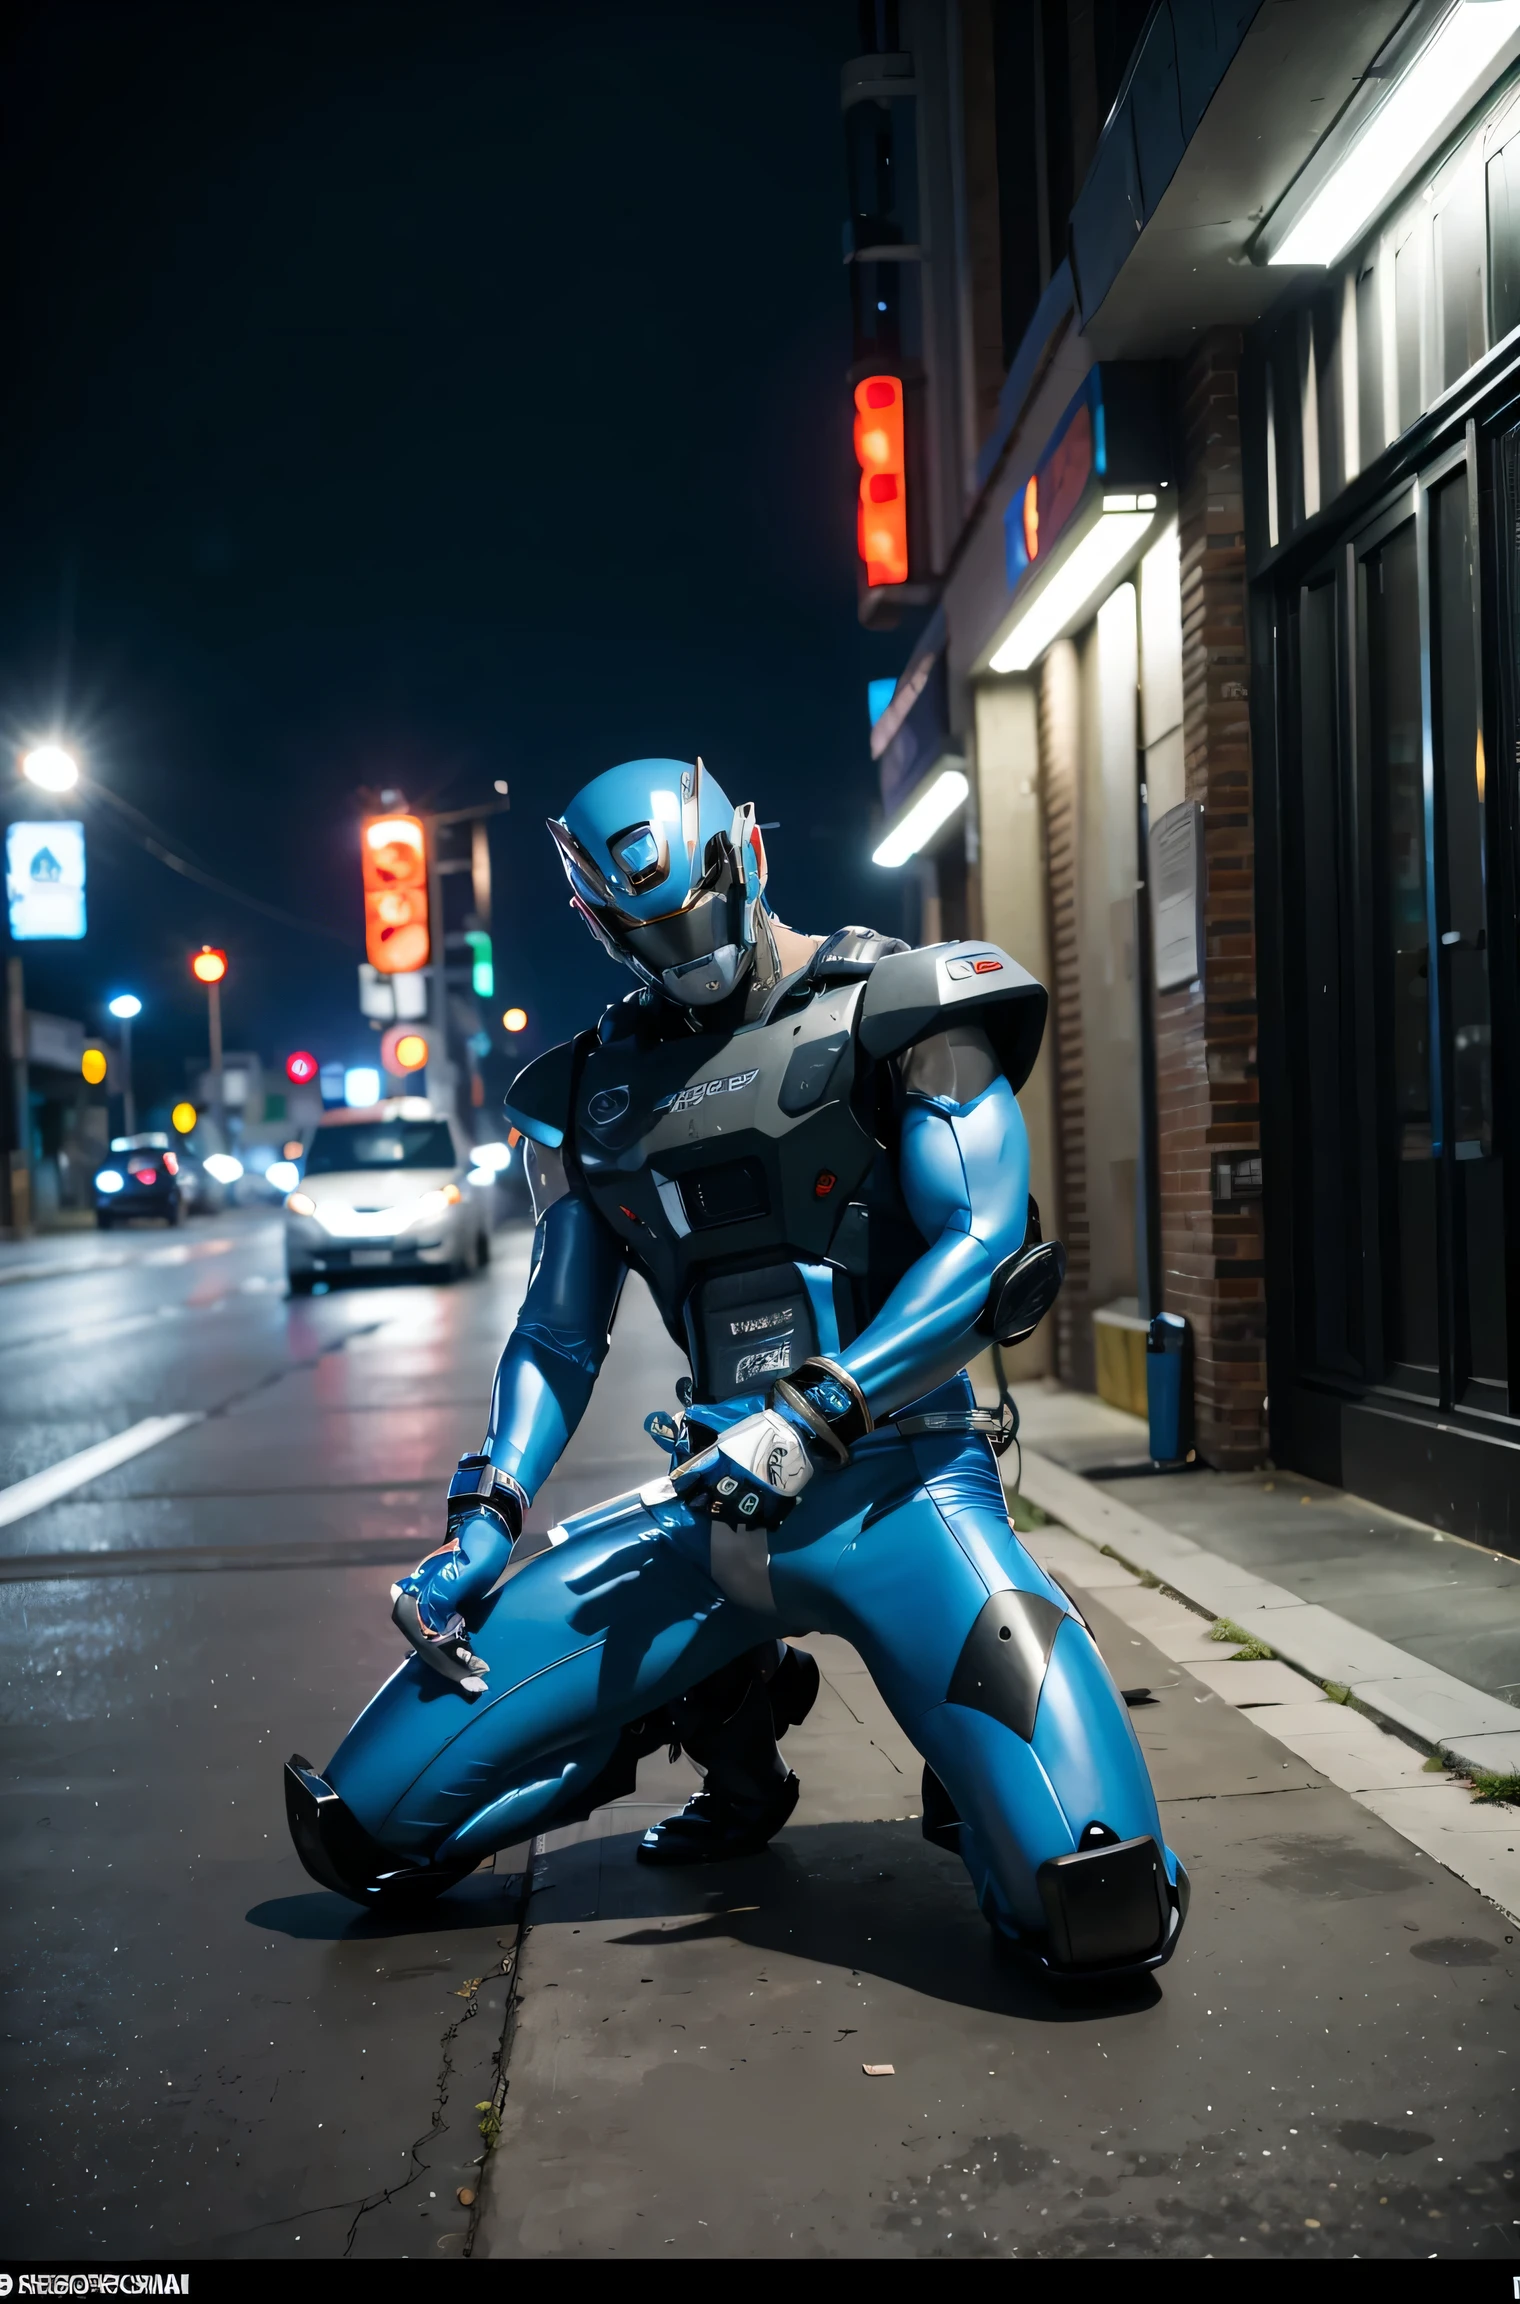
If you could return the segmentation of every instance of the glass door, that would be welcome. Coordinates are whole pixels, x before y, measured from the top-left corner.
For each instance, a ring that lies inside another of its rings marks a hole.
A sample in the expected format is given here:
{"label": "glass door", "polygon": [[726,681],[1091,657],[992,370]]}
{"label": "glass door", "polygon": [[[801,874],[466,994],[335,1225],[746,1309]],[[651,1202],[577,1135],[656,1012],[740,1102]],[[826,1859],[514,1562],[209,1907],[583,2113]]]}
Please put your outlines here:
{"label": "glass door", "polygon": [[1465,461],[1429,490],[1434,852],[1437,937],[1436,1009],[1441,1026],[1437,1070],[1450,1202],[1452,1358],[1449,1395],[1454,1401],[1503,1413],[1507,1404],[1505,1245],[1502,1168],[1495,1136],[1488,879],[1485,842],[1486,768],[1479,699],[1481,690],[1475,555],[1476,511],[1471,468]]}
{"label": "glass door", "polygon": [[1476,498],[1470,444],[1430,472],[1355,545],[1357,785],[1366,838],[1361,867],[1367,894],[1361,962],[1370,996],[1359,1069],[1375,1153],[1378,1241],[1376,1289],[1368,1292],[1369,1325],[1381,1334],[1381,1382],[1429,1402],[1503,1414],[1508,1408],[1506,1252],[1503,1173],[1496,1124],[1490,970],[1492,935],[1486,773],[1482,725]]}

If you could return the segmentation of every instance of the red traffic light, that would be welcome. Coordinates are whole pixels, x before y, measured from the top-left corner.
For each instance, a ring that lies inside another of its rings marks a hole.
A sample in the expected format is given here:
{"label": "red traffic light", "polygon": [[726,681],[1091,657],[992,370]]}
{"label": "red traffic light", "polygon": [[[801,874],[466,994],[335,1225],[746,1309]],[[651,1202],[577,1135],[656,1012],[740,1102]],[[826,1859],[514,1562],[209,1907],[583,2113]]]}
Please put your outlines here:
{"label": "red traffic light", "polygon": [[305,1084],[316,1078],[319,1070],[318,1058],[308,1051],[295,1051],[286,1058],[285,1069],[288,1079],[296,1084]]}
{"label": "red traffic light", "polygon": [[196,979],[209,987],[220,983],[227,974],[227,956],[224,950],[206,945],[191,957],[190,966]]}
{"label": "red traffic light", "polygon": [[906,499],[903,387],[897,377],[876,376],[863,379],[855,388],[854,448],[861,472],[857,526],[858,555],[866,564],[867,583],[873,587],[906,583],[909,574]]}
{"label": "red traffic light", "polygon": [[361,832],[367,958],[377,971],[388,974],[412,972],[428,964],[430,953],[426,844],[422,820],[407,813],[365,817]]}

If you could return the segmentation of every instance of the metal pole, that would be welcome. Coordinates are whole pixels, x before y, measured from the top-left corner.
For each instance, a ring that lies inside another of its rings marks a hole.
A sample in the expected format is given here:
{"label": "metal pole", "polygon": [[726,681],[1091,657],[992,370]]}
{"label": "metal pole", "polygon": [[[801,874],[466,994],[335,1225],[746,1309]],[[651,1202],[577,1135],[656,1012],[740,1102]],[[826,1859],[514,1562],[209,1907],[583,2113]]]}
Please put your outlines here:
{"label": "metal pole", "polygon": [[1140,1315],[1148,1322],[1164,1309],[1160,1175],[1160,1137],[1154,985],[1153,909],[1150,875],[1147,763],[1137,724],[1136,813],[1137,870],[1134,906],[1140,1109],[1137,1179],[1138,1294]]}
{"label": "metal pole", "polygon": [[226,1139],[223,1082],[223,1053],[219,982],[212,982],[208,987],[212,1109],[221,1151],[226,1149]]}
{"label": "metal pole", "polygon": [[14,1143],[10,1152],[9,1195],[10,1225],[15,1238],[30,1236],[32,1211],[30,1147],[31,1136],[25,995],[22,959],[15,955],[7,961],[7,1031],[10,1059]]}
{"label": "metal pole", "polygon": [[124,1133],[129,1136],[135,1133],[135,1106],[132,1065],[132,1019],[121,1019],[120,1031],[123,1063],[123,1111]]}

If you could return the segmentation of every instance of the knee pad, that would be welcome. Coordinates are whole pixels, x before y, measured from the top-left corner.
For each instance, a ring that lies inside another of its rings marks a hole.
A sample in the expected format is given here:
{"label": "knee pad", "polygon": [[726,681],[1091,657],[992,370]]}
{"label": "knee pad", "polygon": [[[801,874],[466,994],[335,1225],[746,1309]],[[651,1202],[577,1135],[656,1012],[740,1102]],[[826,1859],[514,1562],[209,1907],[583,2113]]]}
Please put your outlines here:
{"label": "knee pad", "polygon": [[436,1866],[417,1865],[385,1848],[360,1822],[332,1786],[301,1755],[293,1755],[285,1767],[286,1814],[293,1842],[304,1868],[318,1883],[362,1905],[431,1899],[464,1877],[474,1868],[474,1859]]}

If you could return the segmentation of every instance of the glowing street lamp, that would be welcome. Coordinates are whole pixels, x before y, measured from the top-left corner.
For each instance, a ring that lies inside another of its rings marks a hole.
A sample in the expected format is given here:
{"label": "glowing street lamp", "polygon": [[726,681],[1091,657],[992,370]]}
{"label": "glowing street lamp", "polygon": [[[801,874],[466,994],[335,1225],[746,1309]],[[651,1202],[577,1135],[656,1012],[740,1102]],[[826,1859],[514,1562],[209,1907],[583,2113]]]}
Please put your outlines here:
{"label": "glowing street lamp", "polygon": [[22,775],[39,788],[52,794],[72,790],[79,780],[79,768],[76,758],[61,746],[49,743],[30,749],[21,760]]}
{"label": "glowing street lamp", "polygon": [[137,996],[124,992],[111,998],[107,1004],[109,1013],[118,1020],[123,1062],[123,1132],[129,1136],[135,1133],[135,1104],[132,1067],[132,1021],[141,1013],[143,1004]]}

